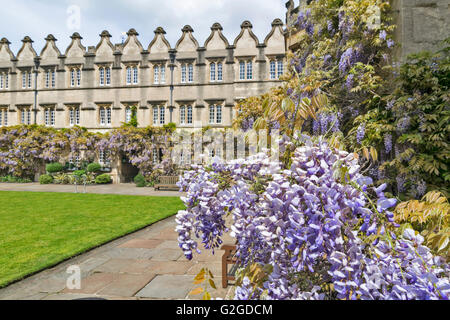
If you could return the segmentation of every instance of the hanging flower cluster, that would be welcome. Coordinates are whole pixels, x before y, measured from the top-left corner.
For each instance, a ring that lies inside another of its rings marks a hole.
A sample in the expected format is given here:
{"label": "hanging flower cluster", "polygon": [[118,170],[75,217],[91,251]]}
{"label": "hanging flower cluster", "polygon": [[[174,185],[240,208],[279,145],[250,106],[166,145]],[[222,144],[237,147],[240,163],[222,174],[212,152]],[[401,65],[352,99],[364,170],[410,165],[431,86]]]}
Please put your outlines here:
{"label": "hanging flower cluster", "polygon": [[[221,245],[223,233],[229,230],[236,239],[238,260],[243,268],[251,264],[270,265],[272,270],[262,287],[250,286],[247,278],[236,291],[236,298],[243,299],[266,297],[270,299],[448,299],[450,294],[449,267],[441,258],[432,255],[413,230],[408,230],[400,237],[395,236],[392,208],[397,201],[384,197],[385,184],[377,188],[371,187],[373,181],[359,173],[358,159],[352,154],[334,149],[321,140],[315,143],[303,136],[305,143],[291,142],[290,147],[297,145],[289,166],[273,162],[263,153],[246,160],[236,160],[229,163],[215,163],[210,167],[196,167],[185,173],[179,185],[188,194],[183,200],[187,209],[178,213],[177,220],[180,246],[189,260],[195,251],[199,251],[198,245],[193,236],[201,238],[204,248],[213,250]],[[225,222],[228,215],[233,217],[228,230]]]}

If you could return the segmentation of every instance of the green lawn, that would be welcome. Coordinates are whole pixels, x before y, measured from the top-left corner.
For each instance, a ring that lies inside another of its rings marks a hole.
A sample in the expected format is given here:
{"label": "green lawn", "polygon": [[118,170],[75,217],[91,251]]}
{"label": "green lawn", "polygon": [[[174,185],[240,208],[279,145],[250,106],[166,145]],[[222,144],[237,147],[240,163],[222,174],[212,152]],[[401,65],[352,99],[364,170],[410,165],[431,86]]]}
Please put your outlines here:
{"label": "green lawn", "polygon": [[0,288],[15,280],[20,279],[29,274],[58,263],[65,259],[165,218],[174,214],[185,207],[178,197],[154,197],[115,195],[28,192],[9,192],[1,191],[0,196]]}

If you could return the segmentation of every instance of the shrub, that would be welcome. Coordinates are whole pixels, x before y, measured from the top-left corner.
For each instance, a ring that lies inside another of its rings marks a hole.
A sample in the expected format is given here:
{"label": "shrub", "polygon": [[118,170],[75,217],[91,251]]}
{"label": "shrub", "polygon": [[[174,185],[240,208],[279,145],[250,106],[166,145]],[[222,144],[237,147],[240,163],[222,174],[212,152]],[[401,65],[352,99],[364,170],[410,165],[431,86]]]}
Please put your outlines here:
{"label": "shrub", "polygon": [[98,184],[107,184],[112,182],[112,180],[109,174],[101,174],[95,178],[95,183]]}
{"label": "shrub", "polygon": [[46,171],[49,173],[55,173],[63,171],[63,165],[60,163],[56,162],[54,163],[50,163],[46,165]]}
{"label": "shrub", "polygon": [[39,183],[42,184],[49,184],[53,183],[53,177],[50,175],[44,174],[39,177]]}
{"label": "shrub", "polygon": [[144,187],[146,186],[146,182],[144,176],[141,174],[139,174],[134,177],[134,181],[137,187]]}
{"label": "shrub", "polygon": [[95,173],[100,171],[101,169],[101,165],[97,163],[90,163],[87,167],[87,172],[91,172]]}
{"label": "shrub", "polygon": [[15,183],[28,183],[33,182],[28,178],[22,178],[10,175],[6,175],[8,176],[0,177],[0,182]]}
{"label": "shrub", "polygon": [[86,174],[86,171],[84,170],[77,170],[73,172],[73,175],[78,177],[82,177],[81,176]]}
{"label": "shrub", "polygon": [[54,183],[57,184],[69,184],[70,182],[70,177],[69,175],[65,173],[61,173],[54,176]]}

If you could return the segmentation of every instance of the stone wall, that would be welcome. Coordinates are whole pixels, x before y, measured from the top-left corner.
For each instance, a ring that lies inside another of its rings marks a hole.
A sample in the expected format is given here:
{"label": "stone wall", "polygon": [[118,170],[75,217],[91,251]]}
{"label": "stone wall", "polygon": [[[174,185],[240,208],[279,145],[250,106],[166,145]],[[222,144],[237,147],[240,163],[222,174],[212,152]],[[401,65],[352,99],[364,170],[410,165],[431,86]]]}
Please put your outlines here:
{"label": "stone wall", "polygon": [[[409,54],[425,50],[434,50],[438,48],[440,42],[450,36],[450,0],[390,0],[393,11],[394,22],[397,26],[395,33],[395,40],[398,45],[394,53],[398,60],[403,60]],[[295,7],[294,0],[286,2],[287,13],[286,17],[287,25],[291,20],[291,16],[298,12],[298,7]],[[287,34],[287,40],[288,48],[296,49],[295,34]],[[300,0],[300,5],[304,5],[309,0]]]}
{"label": "stone wall", "polygon": [[440,42],[450,36],[450,0],[392,0],[391,4],[394,11],[395,22],[397,26],[395,37],[397,41],[400,45],[397,49],[396,56],[403,59],[409,54],[425,50],[434,50],[438,48]]}

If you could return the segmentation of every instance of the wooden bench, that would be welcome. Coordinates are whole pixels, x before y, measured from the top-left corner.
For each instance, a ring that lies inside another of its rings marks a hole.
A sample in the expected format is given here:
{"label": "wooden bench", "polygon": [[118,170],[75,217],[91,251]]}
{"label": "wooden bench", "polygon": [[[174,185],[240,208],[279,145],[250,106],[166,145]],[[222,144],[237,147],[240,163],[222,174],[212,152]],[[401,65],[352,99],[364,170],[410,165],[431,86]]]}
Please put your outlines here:
{"label": "wooden bench", "polygon": [[[220,249],[225,251],[222,257],[222,284],[223,288],[227,288],[229,280],[234,281],[235,279],[235,274],[238,267],[237,263],[236,250],[236,245],[225,244]],[[231,264],[232,266],[230,270],[228,272],[228,265]]]}
{"label": "wooden bench", "polygon": [[175,184],[178,182],[179,177],[177,176],[161,176],[159,177],[158,178],[158,182],[154,187],[155,190],[159,190],[162,188],[173,189],[177,189],[178,191],[179,187]]}

